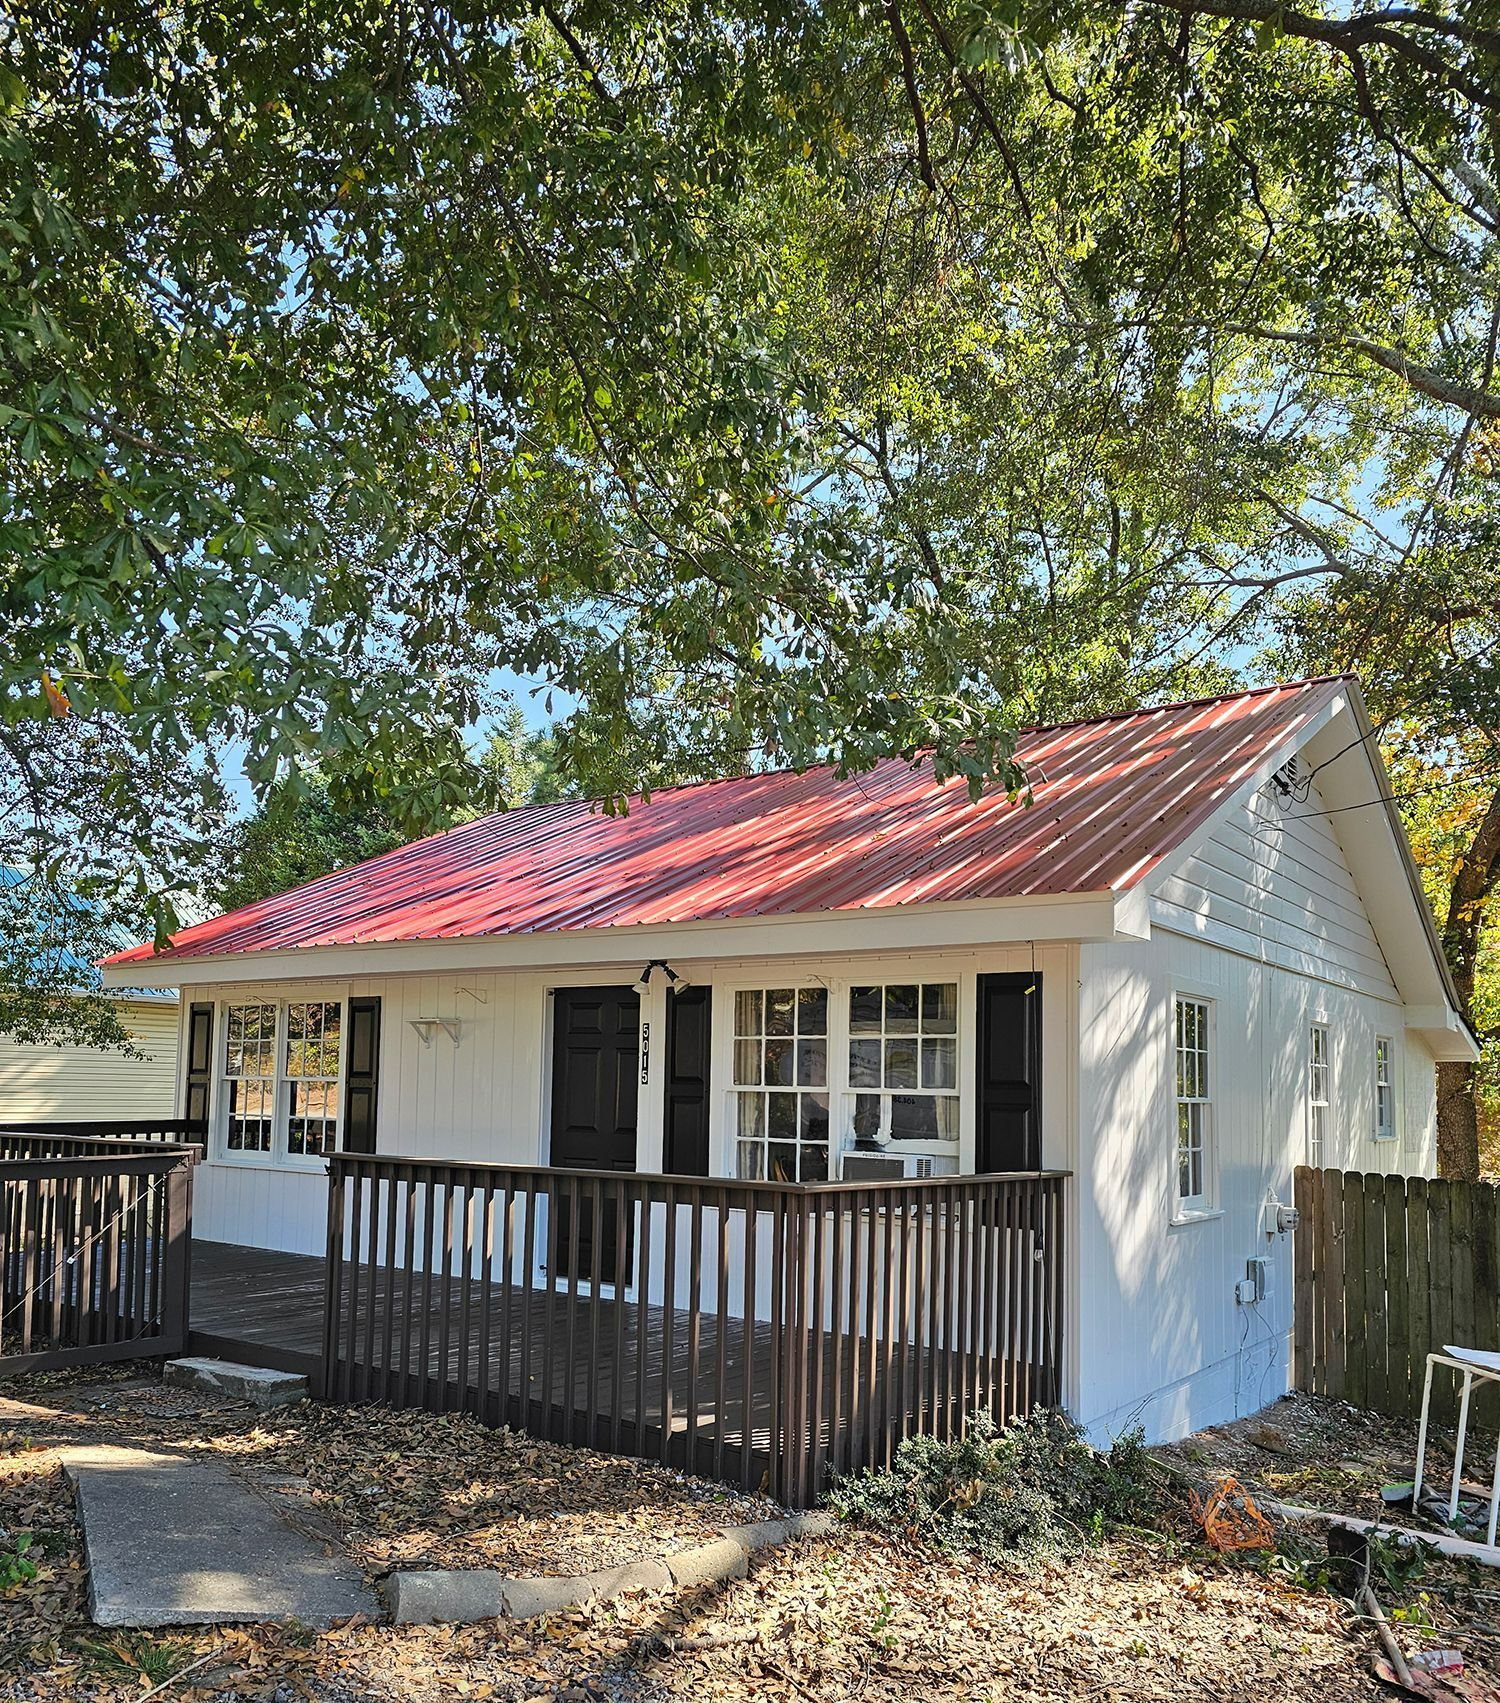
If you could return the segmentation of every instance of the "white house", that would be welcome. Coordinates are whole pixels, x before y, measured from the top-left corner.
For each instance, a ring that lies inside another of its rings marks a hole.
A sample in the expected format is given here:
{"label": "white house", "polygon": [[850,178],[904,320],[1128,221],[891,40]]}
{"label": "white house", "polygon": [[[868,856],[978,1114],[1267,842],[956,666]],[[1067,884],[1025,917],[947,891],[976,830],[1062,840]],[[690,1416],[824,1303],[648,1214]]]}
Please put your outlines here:
{"label": "white house", "polygon": [[1354,680],[1322,679],[1025,732],[1018,747],[1034,788],[1030,805],[934,783],[929,765],[890,761],[857,778],[779,772],[669,790],[612,818],[581,802],[536,806],[475,822],[182,932],[162,955],[141,946],[106,962],[107,984],[183,987],[181,1115],[206,1120],[208,1157],[196,1180],[199,1237],[314,1254],[325,1246],[324,1154],[333,1150],[799,1181],[1054,1168],[1068,1171],[1063,1390],[1067,1407],[1101,1436],[1140,1416],[1152,1438],[1171,1437],[1257,1407],[1286,1388],[1291,1309],[1289,1237],[1277,1225],[1298,1163],[1429,1174],[1434,1164],[1434,1060],[1474,1057]]}

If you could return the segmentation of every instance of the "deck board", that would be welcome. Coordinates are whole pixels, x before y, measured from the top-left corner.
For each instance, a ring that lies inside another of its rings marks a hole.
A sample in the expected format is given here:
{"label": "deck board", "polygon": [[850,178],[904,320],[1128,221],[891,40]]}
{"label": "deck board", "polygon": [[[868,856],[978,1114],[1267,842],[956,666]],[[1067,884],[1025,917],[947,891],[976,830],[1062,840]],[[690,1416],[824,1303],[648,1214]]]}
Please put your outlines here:
{"label": "deck board", "polygon": [[[470,1280],[467,1349],[459,1340],[464,1278],[375,1267],[365,1265],[340,1321],[339,1354],[326,1391],[330,1398],[477,1412],[483,1419],[569,1442],[655,1458],[751,1484],[759,1483],[783,1393],[773,1372],[775,1337],[770,1323],[725,1316],[722,1361],[719,1318],[712,1309],[700,1313],[693,1333],[688,1311],[586,1294],[514,1284],[504,1308],[493,1290],[487,1332],[481,1332],[483,1285]],[[318,1375],[323,1359],[325,1261],[318,1257],[194,1241],[190,1349]],[[829,1453],[857,1458],[860,1432],[889,1433],[931,1428],[938,1416],[910,1405],[922,1383],[914,1347],[904,1368],[895,1344],[845,1336],[842,1355],[806,1353],[800,1361],[825,1389],[819,1412],[843,1412],[837,1435],[821,1420],[820,1441]],[[994,1368],[1013,1390],[1020,1367]],[[841,1403],[828,1400],[835,1375],[847,1394]]]}

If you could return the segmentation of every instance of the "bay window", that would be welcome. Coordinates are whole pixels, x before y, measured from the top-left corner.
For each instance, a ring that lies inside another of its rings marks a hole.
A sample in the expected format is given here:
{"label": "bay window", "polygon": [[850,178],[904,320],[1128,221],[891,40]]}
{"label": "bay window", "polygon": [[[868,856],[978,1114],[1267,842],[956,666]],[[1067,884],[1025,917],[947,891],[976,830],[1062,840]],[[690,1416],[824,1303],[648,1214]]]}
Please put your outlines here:
{"label": "bay window", "polygon": [[333,1151],[338,1143],[342,1042],[342,1005],[338,1001],[308,1000],[288,1002],[231,1002],[225,1006],[219,1126],[224,1157],[273,1163],[315,1160]]}

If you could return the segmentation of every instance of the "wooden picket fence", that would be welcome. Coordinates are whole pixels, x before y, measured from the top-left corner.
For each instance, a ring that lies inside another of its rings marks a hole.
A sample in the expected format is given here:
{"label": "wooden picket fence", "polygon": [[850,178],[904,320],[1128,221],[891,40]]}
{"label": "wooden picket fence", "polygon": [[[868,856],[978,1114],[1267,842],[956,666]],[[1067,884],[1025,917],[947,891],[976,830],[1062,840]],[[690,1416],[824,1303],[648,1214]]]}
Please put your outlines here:
{"label": "wooden picket fence", "polygon": [[[1297,1168],[1294,1201],[1300,1215],[1295,1237],[1293,1373],[1296,1388],[1394,1416],[1414,1416],[1420,1412],[1427,1354],[1450,1343],[1493,1350],[1500,1347],[1500,1187],[1491,1184]],[[1434,1412],[1444,1419],[1456,1411],[1451,1374],[1440,1373],[1434,1384]],[[1500,1423],[1500,1400],[1491,1393],[1477,1409],[1481,1424]]]}

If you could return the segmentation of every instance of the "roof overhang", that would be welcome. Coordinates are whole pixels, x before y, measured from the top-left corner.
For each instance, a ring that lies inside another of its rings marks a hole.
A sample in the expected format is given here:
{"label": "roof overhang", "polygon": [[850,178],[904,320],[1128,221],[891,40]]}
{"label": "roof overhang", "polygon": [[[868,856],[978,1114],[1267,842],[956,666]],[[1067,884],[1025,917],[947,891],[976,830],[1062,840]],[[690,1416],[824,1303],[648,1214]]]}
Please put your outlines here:
{"label": "roof overhang", "polygon": [[982,944],[1103,941],[1148,938],[1150,926],[1143,894],[1135,892],[1030,896],[992,900],[629,927],[613,927],[445,939],[426,939],[176,958],[170,955],[103,968],[105,985],[179,986],[499,969],[531,970],[626,962],[676,954],[686,958],[800,957],[812,955],[970,948]]}

